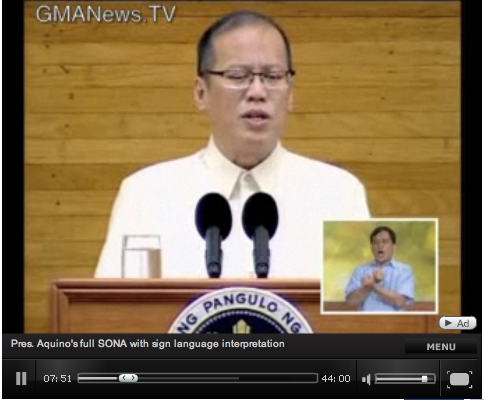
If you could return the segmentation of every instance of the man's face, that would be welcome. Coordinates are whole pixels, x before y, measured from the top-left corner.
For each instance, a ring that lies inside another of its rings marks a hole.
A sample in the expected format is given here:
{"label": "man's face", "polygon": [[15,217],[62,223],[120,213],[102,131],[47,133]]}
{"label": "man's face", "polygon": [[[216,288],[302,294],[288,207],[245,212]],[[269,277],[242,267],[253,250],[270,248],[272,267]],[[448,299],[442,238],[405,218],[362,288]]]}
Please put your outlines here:
{"label": "man's face", "polygon": [[379,264],[385,264],[389,262],[392,258],[394,254],[396,245],[393,243],[389,234],[387,231],[382,231],[374,236],[372,244],[372,251],[375,257],[375,261]]}
{"label": "man's face", "polygon": [[[255,157],[261,161],[271,153],[285,128],[287,114],[292,105],[292,82],[284,89],[268,89],[257,75],[247,89],[235,89],[224,86],[224,77],[212,75],[206,75],[205,79],[197,78],[195,90],[195,97],[198,108],[208,114],[215,141],[224,154],[233,161],[239,157]],[[284,42],[279,32],[272,27],[264,24],[255,24],[233,29],[215,38],[214,43],[215,62],[210,70],[221,71],[237,68],[243,68],[256,72],[275,70],[289,70],[288,62]]]}

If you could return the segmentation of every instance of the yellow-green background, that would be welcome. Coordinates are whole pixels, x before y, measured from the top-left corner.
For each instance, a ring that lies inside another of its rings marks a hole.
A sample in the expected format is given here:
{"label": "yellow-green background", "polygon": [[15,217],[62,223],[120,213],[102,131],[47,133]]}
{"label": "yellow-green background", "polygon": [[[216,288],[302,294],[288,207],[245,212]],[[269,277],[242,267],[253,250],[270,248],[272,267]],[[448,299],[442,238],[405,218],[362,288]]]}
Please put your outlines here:
{"label": "yellow-green background", "polygon": [[436,240],[435,225],[433,221],[391,221],[354,222],[332,221],[324,223],[324,301],[345,301],[344,291],[354,269],[359,266],[374,259],[371,249],[369,237],[373,229],[379,226],[387,226],[393,229],[397,236],[397,245],[395,253],[395,259],[411,266],[415,276],[415,301],[435,301],[435,275],[436,255],[435,246]]}

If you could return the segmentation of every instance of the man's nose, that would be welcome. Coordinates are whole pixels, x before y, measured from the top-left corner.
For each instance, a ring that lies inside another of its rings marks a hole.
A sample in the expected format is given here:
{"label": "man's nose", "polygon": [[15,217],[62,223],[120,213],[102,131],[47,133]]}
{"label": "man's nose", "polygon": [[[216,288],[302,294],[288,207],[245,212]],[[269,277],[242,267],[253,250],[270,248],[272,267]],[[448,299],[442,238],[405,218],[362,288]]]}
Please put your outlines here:
{"label": "man's nose", "polygon": [[247,89],[247,93],[248,100],[265,100],[267,97],[267,89],[263,81],[263,80],[262,76],[258,75],[254,75],[252,80],[249,85]]}

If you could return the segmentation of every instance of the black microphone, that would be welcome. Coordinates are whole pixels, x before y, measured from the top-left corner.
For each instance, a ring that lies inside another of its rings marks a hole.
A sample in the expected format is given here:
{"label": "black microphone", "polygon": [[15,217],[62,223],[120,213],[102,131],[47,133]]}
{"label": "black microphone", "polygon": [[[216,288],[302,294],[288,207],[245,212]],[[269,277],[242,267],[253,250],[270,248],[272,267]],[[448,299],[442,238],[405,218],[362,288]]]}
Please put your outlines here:
{"label": "black microphone", "polygon": [[222,260],[222,255],[221,242],[229,235],[232,225],[232,215],[228,201],[221,195],[217,193],[208,193],[201,198],[198,203],[196,208],[195,217],[196,226],[199,233],[206,242],[205,260],[208,274],[210,278],[219,278],[221,274]]}
{"label": "black microphone", "polygon": [[244,230],[248,237],[254,241],[254,249],[253,253],[255,269],[258,278],[267,278],[269,272],[270,262],[270,256],[269,241],[275,233],[278,223],[278,213],[277,206],[273,197],[266,193],[258,192],[251,196],[245,203],[242,215],[242,222]]}

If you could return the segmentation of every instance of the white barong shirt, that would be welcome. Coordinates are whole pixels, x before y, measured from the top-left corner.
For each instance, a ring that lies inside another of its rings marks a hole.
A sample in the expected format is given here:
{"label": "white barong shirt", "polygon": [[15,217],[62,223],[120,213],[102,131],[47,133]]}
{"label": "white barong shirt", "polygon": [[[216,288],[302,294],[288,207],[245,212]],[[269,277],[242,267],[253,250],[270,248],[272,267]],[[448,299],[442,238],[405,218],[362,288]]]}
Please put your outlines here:
{"label": "white barong shirt", "polygon": [[123,235],[155,235],[159,237],[161,248],[162,278],[198,278],[207,277],[205,262],[205,242],[196,229],[195,212],[197,204],[201,197],[210,192],[220,193],[228,200],[231,208],[233,221],[231,233],[222,244],[223,253],[222,278],[255,278],[253,259],[253,243],[244,233],[241,219],[243,206],[249,196],[259,191],[267,192],[274,197],[278,207],[279,219],[277,230],[269,245],[271,251],[269,278],[320,278],[322,274],[323,246],[323,219],[356,219],[369,218],[365,189],[358,179],[348,172],[337,167],[291,153],[279,144],[267,159],[249,171],[240,168],[223,156],[211,138],[206,148],[190,156],[157,164],[143,169],[126,178],[122,183],[113,208],[106,241],[95,274],[99,278],[117,278],[122,276]]}

